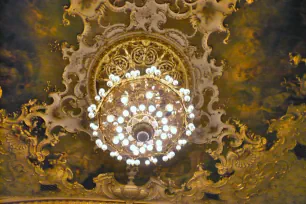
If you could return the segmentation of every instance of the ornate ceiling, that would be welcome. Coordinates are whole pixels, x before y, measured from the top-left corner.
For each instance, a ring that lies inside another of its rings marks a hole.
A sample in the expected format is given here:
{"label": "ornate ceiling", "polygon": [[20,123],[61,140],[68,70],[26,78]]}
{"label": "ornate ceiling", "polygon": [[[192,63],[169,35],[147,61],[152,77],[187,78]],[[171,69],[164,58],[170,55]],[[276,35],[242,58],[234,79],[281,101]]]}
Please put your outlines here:
{"label": "ornate ceiling", "polygon": [[[305,1],[288,1],[187,0],[175,0],[171,1],[155,0],[116,1],[110,0],[71,0],[62,12],[63,3],[59,1],[26,1],[17,6],[14,1],[3,2],[3,32],[1,44],[1,81],[0,156],[0,181],[1,202],[8,203],[165,203],[306,203],[305,153],[306,113],[305,98],[306,90],[305,57]],[[176,79],[183,81],[183,86],[192,91],[192,102],[195,106],[195,123],[197,128],[189,142],[171,162],[148,166],[128,166],[122,161],[117,161],[95,146],[86,112],[88,105],[92,103],[97,92],[97,87],[101,87],[107,75],[111,73],[122,75],[135,66],[150,66],[156,63],[160,69],[169,72]],[[10,10],[18,11],[13,17]]]}

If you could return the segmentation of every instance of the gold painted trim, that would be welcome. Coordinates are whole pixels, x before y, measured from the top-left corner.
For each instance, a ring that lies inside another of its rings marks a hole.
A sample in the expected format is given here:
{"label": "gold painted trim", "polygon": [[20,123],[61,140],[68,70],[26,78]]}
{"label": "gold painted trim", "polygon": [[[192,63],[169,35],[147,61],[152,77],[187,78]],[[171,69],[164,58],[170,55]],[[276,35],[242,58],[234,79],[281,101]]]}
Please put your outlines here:
{"label": "gold painted trim", "polygon": [[91,198],[81,198],[77,197],[73,198],[65,197],[4,197],[0,198],[0,203],[4,203],[8,204],[13,203],[25,203],[32,204],[36,203],[43,204],[65,204],[97,204],[118,204],[122,203],[135,204],[141,204],[160,203],[169,203],[167,202],[146,202],[127,200],[119,200],[111,199]]}
{"label": "gold painted trim", "polygon": [[112,51],[116,50],[119,45],[132,43],[144,41],[156,43],[161,46],[171,54],[172,54],[175,59],[179,62],[180,67],[184,73],[183,80],[185,88],[189,88],[194,87],[194,76],[192,75],[193,71],[193,68],[188,58],[179,44],[167,38],[162,35],[154,33],[136,32],[129,32],[131,33],[126,33],[107,40],[105,44],[99,48],[99,50],[92,59],[92,61],[86,69],[88,69],[87,88],[87,92],[89,95],[89,99],[92,103],[94,100],[94,98],[97,94],[96,80],[98,71],[101,71],[99,67],[101,64],[103,59]]}

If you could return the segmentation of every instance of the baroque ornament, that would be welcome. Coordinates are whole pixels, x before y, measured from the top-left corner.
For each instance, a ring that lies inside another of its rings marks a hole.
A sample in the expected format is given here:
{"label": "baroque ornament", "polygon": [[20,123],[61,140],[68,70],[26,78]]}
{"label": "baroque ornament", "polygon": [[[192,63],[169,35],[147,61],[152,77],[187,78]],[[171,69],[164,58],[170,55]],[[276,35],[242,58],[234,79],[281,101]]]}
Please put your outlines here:
{"label": "baroque ornament", "polygon": [[[266,139],[249,131],[247,127],[237,120],[224,122],[220,119],[226,112],[214,105],[218,102],[219,89],[214,83],[215,79],[222,75],[223,66],[216,66],[214,60],[209,60],[211,49],[207,43],[209,35],[214,32],[229,32],[223,25],[223,20],[235,10],[236,0],[201,0],[197,1],[175,0],[170,2],[149,0],[136,2],[100,0],[91,1],[89,6],[84,9],[80,0],[72,0],[70,6],[65,9],[63,24],[69,25],[66,15],[77,15],[82,18],[84,25],[84,32],[78,36],[79,48],[70,47],[64,43],[62,48],[63,58],[69,61],[63,73],[63,81],[66,91],[49,93],[53,100],[50,105],[40,104],[33,100],[23,106],[19,115],[8,116],[3,109],[0,113],[1,133],[1,163],[6,173],[0,175],[1,187],[7,195],[18,195],[22,198],[2,198],[4,202],[30,202],[42,201],[42,197],[23,198],[28,195],[43,196],[48,203],[73,202],[138,203],[148,202],[165,203],[197,203],[211,199],[208,195],[217,196],[219,200],[235,203],[245,203],[253,196],[263,194],[263,188],[286,173],[293,162],[291,151],[298,142],[305,144],[305,140],[298,134],[293,133],[298,128],[305,133],[305,106],[289,107],[287,115],[271,123],[270,130],[277,132],[277,140],[270,150],[266,148]],[[56,147],[61,140],[71,134],[80,134],[81,132],[89,135],[102,150],[111,149],[110,154],[119,160],[126,159],[128,180],[127,184],[118,183],[114,173],[103,173],[93,178],[94,187],[88,190],[80,183],[74,180],[75,176],[69,163],[69,154],[64,152],[52,155],[49,149]],[[142,160],[145,164],[156,163],[157,155],[162,154],[160,160],[170,160],[173,156],[173,152],[179,150],[187,141],[187,137],[189,143],[206,144],[206,151],[216,162],[217,173],[221,178],[217,181],[211,180],[209,171],[205,169],[202,163],[198,163],[194,172],[182,185],[177,185],[172,179],[164,180],[158,173],[150,178],[144,185],[135,185],[134,180],[141,167],[135,166]],[[106,21],[106,14],[120,16],[121,23],[116,18]],[[46,186],[55,188],[52,192],[43,192],[39,189]],[[188,29],[182,30],[180,26],[185,22]],[[293,60],[299,63],[303,61],[300,57]],[[52,168],[46,168],[44,163],[49,163]],[[95,117],[97,121],[89,121]]]}

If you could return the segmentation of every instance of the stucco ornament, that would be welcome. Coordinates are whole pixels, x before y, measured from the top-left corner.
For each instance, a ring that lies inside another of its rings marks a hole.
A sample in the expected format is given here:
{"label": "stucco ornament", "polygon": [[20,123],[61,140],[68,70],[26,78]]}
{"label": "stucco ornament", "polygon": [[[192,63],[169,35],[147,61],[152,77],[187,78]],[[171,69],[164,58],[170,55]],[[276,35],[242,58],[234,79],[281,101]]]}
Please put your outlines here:
{"label": "stucco ornament", "polygon": [[[66,44],[62,45],[63,58],[69,61],[62,76],[65,87],[64,92],[54,92],[49,94],[53,100],[51,104],[39,104],[34,100],[23,106],[21,114],[11,117],[1,110],[1,131],[5,136],[1,138],[1,157],[5,158],[5,170],[11,173],[10,177],[0,175],[3,190],[14,193],[14,188],[21,190],[21,186],[11,186],[16,182],[20,185],[26,183],[28,188],[22,195],[30,191],[38,192],[39,184],[56,187],[58,192],[38,194],[48,196],[48,200],[52,201],[54,195],[59,196],[67,195],[78,198],[78,202],[84,200],[94,203],[98,200],[105,202],[134,203],[145,201],[160,203],[197,203],[210,199],[208,195],[215,195],[221,200],[234,203],[243,203],[256,194],[262,194],[269,182],[279,178],[288,171],[292,162],[292,155],[288,152],[299,142],[306,144],[300,134],[293,134],[294,128],[300,128],[305,133],[305,105],[289,109],[287,115],[271,124],[270,131],[276,131],[278,140],[271,149],[266,148],[266,139],[253,133],[238,120],[224,122],[221,118],[226,112],[217,106],[219,91],[215,83],[216,78],[222,75],[223,66],[217,66],[214,59],[208,59],[212,50],[207,43],[209,35],[214,32],[229,32],[223,25],[223,20],[235,10],[236,0],[201,0],[197,1],[175,0],[170,2],[150,0],[137,2],[100,0],[91,1],[88,7],[83,8],[80,0],[71,0],[70,6],[65,8],[63,23],[71,26],[66,16],[80,16],[84,24],[84,31],[77,37],[79,44],[78,50]],[[218,173],[222,178],[215,182],[209,179],[210,173],[200,163],[192,177],[179,187],[172,180],[165,181],[158,175],[150,178],[145,185],[138,186],[133,181],[139,170],[135,167],[127,166],[128,184],[118,183],[113,173],[104,173],[93,178],[94,188],[89,190],[80,183],[73,181],[74,176],[64,153],[54,158],[48,158],[49,153],[47,149],[56,146],[62,138],[70,134],[85,133],[92,136],[86,108],[95,101],[95,96],[109,73],[115,73],[122,76],[135,66],[149,66],[156,64],[182,81],[182,86],[191,90],[193,103],[195,107],[195,122],[197,128],[189,141],[198,144],[216,144],[214,148],[207,148],[206,152],[215,160]],[[48,161],[52,167],[45,169],[43,161]],[[230,139],[229,143],[225,143],[224,139]],[[63,201],[73,201],[66,197]],[[185,30],[180,26],[186,23]],[[107,14],[115,18],[106,18]],[[39,133],[45,137],[39,138]],[[285,155],[281,160],[279,155]],[[32,198],[37,201],[41,198]]]}
{"label": "stucco ornament", "polygon": [[[200,121],[195,134],[193,136],[193,142],[198,144],[209,143],[213,141],[218,141],[217,138],[223,130],[232,128],[221,120],[221,116],[225,114],[224,110],[213,108],[213,105],[218,102],[218,88],[214,83],[215,78],[222,75],[223,66],[216,66],[214,60],[208,60],[211,49],[207,44],[207,40],[210,34],[217,31],[227,32],[223,25],[223,21],[225,17],[234,11],[235,1],[222,1],[218,3],[214,1],[196,1],[193,3],[183,2],[188,9],[182,12],[174,10],[171,5],[166,3],[160,4],[152,0],[143,2],[142,6],[137,5],[129,2],[122,3],[118,6],[107,1],[103,1],[92,3],[92,8],[96,11],[88,10],[82,10],[77,6],[79,1],[72,1],[71,5],[66,11],[65,15],[78,15],[82,17],[84,21],[84,31],[78,38],[80,45],[79,50],[74,50],[70,47],[63,47],[63,57],[69,59],[70,63],[66,68],[63,77],[67,88],[73,92],[65,91],[74,94],[62,97],[60,93],[56,93],[62,102],[69,100],[77,104],[76,109],[81,109],[75,117],[80,117],[84,112],[83,104],[90,104],[93,100],[93,95],[96,95],[98,87],[94,85],[98,74],[97,70],[101,69],[98,64],[118,63],[120,59],[123,73],[136,64],[131,55],[126,56],[126,53],[116,53],[117,58],[111,56],[108,50],[118,46],[122,42],[138,43],[142,40],[153,43],[157,41],[167,50],[180,57],[179,61],[167,63],[173,71],[177,70],[185,75],[183,79],[185,86],[190,88],[193,94],[192,98],[196,108],[196,120]],[[194,34],[185,33],[174,25],[169,28],[166,25],[169,20],[177,22],[188,20],[192,23],[195,16],[198,20],[192,25],[193,33],[199,33],[202,37],[200,46],[195,46],[190,43],[194,39]],[[122,13],[122,15],[130,18],[128,23],[122,23],[108,22],[107,27],[103,21],[103,17],[106,12]],[[102,31],[92,38],[92,26],[90,22],[97,20]],[[75,75],[78,79],[76,83],[72,88],[68,85],[72,83],[70,75]],[[204,99],[205,92],[211,92],[212,96]],[[80,128],[80,125],[73,126],[87,132],[88,130]],[[107,72],[117,72],[112,69]],[[104,8],[102,13],[100,8]],[[91,41],[91,45],[87,44]],[[207,102],[204,107],[205,100]]]}

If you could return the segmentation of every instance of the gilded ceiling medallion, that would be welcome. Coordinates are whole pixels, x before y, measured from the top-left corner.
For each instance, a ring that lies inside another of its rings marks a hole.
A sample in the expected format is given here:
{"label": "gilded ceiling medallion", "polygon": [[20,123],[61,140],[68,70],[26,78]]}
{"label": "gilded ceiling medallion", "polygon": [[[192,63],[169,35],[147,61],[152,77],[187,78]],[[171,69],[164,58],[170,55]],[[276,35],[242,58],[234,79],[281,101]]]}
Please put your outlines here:
{"label": "gilded ceiling medallion", "polygon": [[114,74],[123,77],[128,70],[137,68],[141,68],[143,69],[154,65],[164,72],[166,72],[176,79],[181,81],[181,86],[187,88],[193,84],[193,75],[190,62],[189,62],[187,57],[176,42],[172,39],[167,39],[162,35],[137,32],[130,32],[117,37],[115,36],[108,41],[106,45],[102,46],[94,58],[92,63],[89,66],[88,91],[90,95],[90,100],[94,102],[94,98],[97,93],[97,87],[102,86],[104,81],[107,80],[110,74]]}
{"label": "gilded ceiling medallion", "polygon": [[88,84],[89,99],[93,104],[88,107],[89,119],[93,119],[97,115],[100,124],[91,123],[92,135],[98,147],[104,150],[111,149],[110,155],[120,161],[124,159],[128,164],[139,165],[141,161],[137,158],[147,157],[143,164],[158,163],[156,156],[165,155],[158,158],[165,162],[174,157],[175,151],[179,151],[186,143],[187,139],[179,139],[183,134],[189,138],[194,130],[192,121],[195,116],[192,112],[194,108],[192,105],[187,106],[191,99],[189,87],[194,78],[188,58],[176,42],[161,35],[153,34],[145,34],[141,32],[134,32],[114,38],[98,51],[90,68]]}

